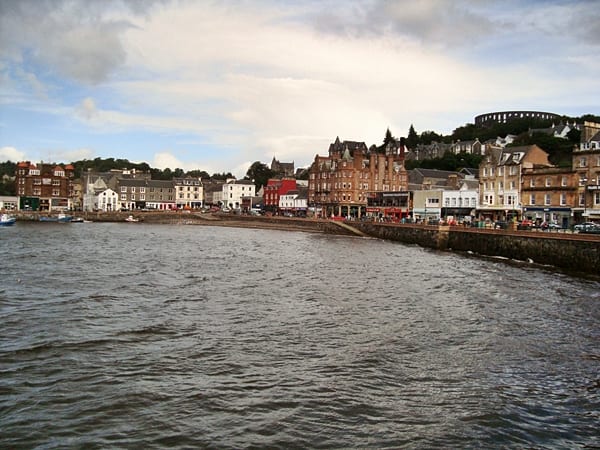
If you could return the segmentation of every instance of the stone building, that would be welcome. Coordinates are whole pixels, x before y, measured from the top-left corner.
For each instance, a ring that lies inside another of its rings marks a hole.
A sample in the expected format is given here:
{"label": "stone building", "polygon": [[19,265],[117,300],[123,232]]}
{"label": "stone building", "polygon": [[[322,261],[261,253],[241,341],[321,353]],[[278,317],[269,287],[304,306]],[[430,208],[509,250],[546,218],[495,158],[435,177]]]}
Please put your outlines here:
{"label": "stone building", "polygon": [[[388,144],[385,148],[379,149],[374,146],[368,149],[364,142],[348,141],[340,141],[339,136],[329,147],[328,156],[322,156],[316,155],[309,172],[308,199],[310,207],[315,211],[322,209],[327,216],[362,217],[367,213],[367,200],[369,196],[373,196],[380,192],[399,192],[408,190],[408,177],[404,164],[405,148],[396,142]],[[399,215],[408,217],[409,211],[408,206]]]}
{"label": "stone building", "polygon": [[572,160],[573,169],[576,173],[577,187],[577,200],[574,206],[574,212],[575,222],[579,222],[591,220],[596,221],[600,220],[600,124],[592,122],[584,122],[582,133],[582,138],[580,146],[573,151]]}
{"label": "stone building", "polygon": [[508,220],[521,217],[523,201],[521,197],[521,191],[523,172],[526,169],[553,167],[548,159],[548,154],[535,144],[528,146],[508,147],[503,149],[495,147],[487,149],[479,169],[479,213],[482,217],[493,221],[500,220]]}
{"label": "stone building", "polygon": [[74,167],[70,164],[65,165],[59,164],[36,164],[29,161],[22,161],[17,164],[15,176],[16,192],[19,199],[19,210],[58,211],[73,209],[74,187]]}

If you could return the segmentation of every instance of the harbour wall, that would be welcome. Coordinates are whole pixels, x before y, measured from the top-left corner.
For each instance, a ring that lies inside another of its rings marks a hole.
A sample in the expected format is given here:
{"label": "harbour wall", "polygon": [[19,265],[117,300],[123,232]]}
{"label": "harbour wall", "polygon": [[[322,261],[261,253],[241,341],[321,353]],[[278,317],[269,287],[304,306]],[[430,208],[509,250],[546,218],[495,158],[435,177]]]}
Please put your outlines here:
{"label": "harbour wall", "polygon": [[524,261],[531,261],[538,264],[554,266],[566,270],[600,276],[600,235],[530,231],[491,230],[442,226],[396,225],[357,222],[351,225],[369,236],[441,250],[471,252],[486,256],[501,257]]}

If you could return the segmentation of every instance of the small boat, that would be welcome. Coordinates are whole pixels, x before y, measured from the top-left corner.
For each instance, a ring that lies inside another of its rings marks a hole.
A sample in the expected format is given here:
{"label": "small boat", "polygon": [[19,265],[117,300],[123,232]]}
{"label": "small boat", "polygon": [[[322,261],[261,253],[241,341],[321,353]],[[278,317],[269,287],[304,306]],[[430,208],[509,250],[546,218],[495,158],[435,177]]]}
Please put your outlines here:
{"label": "small boat", "polygon": [[62,213],[55,216],[43,216],[38,219],[42,222],[53,222],[66,223],[70,223],[72,220],[72,216],[70,216]]}
{"label": "small boat", "polygon": [[124,220],[127,222],[139,222],[139,219],[135,218],[131,215],[130,215]]}
{"label": "small boat", "polygon": [[0,217],[0,226],[9,226],[13,225],[16,221],[16,218],[8,215],[8,214],[3,213]]}
{"label": "small boat", "polygon": [[80,217],[74,217],[71,219],[71,223],[83,223],[85,222],[84,218]]}

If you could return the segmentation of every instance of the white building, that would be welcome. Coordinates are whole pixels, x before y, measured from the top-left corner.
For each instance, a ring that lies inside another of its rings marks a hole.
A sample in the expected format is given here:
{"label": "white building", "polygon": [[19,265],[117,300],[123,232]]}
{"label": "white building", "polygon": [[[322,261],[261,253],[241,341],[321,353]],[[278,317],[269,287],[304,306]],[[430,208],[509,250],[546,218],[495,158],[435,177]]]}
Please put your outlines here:
{"label": "white building", "polygon": [[279,204],[278,206],[281,211],[291,212],[296,215],[296,214],[307,211],[307,202],[306,189],[302,190],[293,190],[279,197]]}
{"label": "white building", "polygon": [[175,193],[176,204],[177,208],[189,208],[194,209],[203,207],[203,199],[204,197],[203,186],[200,178],[187,177],[185,178],[174,178],[173,182]]}
{"label": "white building", "polygon": [[479,206],[479,182],[473,177],[459,181],[459,189],[445,189],[442,193],[442,200],[441,217],[444,219],[452,219],[456,221],[471,221]]}
{"label": "white building", "polygon": [[223,206],[235,209],[240,209],[242,204],[242,198],[253,197],[255,196],[255,184],[250,180],[240,180],[230,179],[222,186],[223,199],[222,197]]}
{"label": "white building", "polygon": [[94,209],[100,210],[105,212],[110,211],[116,211],[120,209],[119,197],[118,193],[109,188],[98,194],[94,199]]}

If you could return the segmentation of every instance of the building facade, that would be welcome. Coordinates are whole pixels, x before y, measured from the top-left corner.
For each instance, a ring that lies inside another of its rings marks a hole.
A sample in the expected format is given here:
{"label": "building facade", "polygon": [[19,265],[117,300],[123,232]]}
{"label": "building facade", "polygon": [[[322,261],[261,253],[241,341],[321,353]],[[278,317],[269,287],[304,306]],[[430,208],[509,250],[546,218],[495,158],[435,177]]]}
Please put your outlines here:
{"label": "building facade", "polygon": [[223,206],[227,207],[231,209],[237,210],[242,208],[243,199],[253,198],[255,195],[255,184],[250,180],[240,180],[230,179],[222,186],[223,202]]}
{"label": "building facade", "polygon": [[538,226],[544,222],[557,224],[563,228],[567,228],[573,224],[573,206],[577,204],[577,179],[574,171],[570,168],[549,167],[523,169],[521,194],[522,218],[529,220]]}
{"label": "building facade", "polygon": [[61,211],[73,209],[74,185],[74,169],[73,165],[47,164],[41,163],[37,165],[28,161],[18,162],[15,177],[16,191],[19,201],[19,209],[24,210],[51,211]]}
{"label": "building facade", "polygon": [[576,173],[577,187],[577,200],[574,209],[575,222],[592,221],[600,221],[600,124],[592,122],[584,122],[584,126],[582,132],[582,140],[580,146],[573,151],[572,160],[573,169]]}
{"label": "building facade", "polygon": [[[337,137],[335,142],[330,145],[328,155],[322,156],[316,155],[309,172],[308,200],[314,211],[322,209],[327,216],[338,216],[359,218],[367,214],[368,196],[380,192],[408,191],[408,178],[404,163],[405,148],[396,142],[388,144],[385,149],[367,148],[364,142],[348,141],[341,141]],[[409,210],[407,206],[400,215],[409,216]]]}
{"label": "building facade", "polygon": [[203,201],[204,195],[202,182],[200,178],[188,177],[183,178],[173,178],[173,186],[175,191],[176,207],[180,209],[198,209],[203,207]]}
{"label": "building facade", "polygon": [[263,202],[265,211],[277,212],[280,207],[280,198],[289,192],[297,189],[297,184],[295,178],[286,178],[278,179],[272,178],[274,179],[269,179],[263,189]]}
{"label": "building facade", "polygon": [[520,218],[522,214],[522,205],[521,190],[523,173],[523,169],[546,168],[552,166],[548,159],[548,154],[536,145],[509,147],[503,149],[495,147],[488,148],[479,168],[479,208],[478,212],[481,217],[492,221],[501,220],[507,221],[516,218]]}

